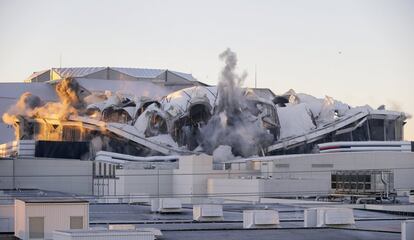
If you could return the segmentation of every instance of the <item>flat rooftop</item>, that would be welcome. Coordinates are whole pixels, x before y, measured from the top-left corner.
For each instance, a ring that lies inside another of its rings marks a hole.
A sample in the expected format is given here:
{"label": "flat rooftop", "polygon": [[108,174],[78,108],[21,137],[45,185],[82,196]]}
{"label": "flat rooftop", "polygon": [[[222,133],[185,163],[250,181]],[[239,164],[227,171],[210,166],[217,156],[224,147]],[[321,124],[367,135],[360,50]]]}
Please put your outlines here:
{"label": "flat rooftop", "polygon": [[177,240],[182,239],[188,239],[209,240],[213,239],[242,240],[260,239],[261,240],[290,239],[289,240],[326,240],[330,239],[341,240],[359,239],[370,240],[400,240],[401,238],[399,233],[392,233],[374,232],[339,229],[332,229],[324,228],[322,229],[270,229],[248,230],[208,230],[186,231],[163,231],[163,239]]}
{"label": "flat rooftop", "polygon": [[70,194],[56,191],[52,191],[35,189],[8,189],[4,190],[0,190],[0,204],[14,204],[14,199],[18,199],[30,201],[32,200],[34,201],[38,200],[51,199],[65,199],[74,198],[74,196]]}
{"label": "flat rooftop", "polygon": [[[240,240],[249,239],[287,239],[291,240],[308,239],[322,240],[326,239],[345,240],[351,239],[386,240],[401,239],[401,222],[410,219],[414,219],[414,216],[380,211],[353,209],[356,223],[354,227],[344,228],[303,228],[304,209],[316,206],[312,205],[305,206],[298,204],[291,205],[274,203],[266,204],[235,203],[235,204],[223,204],[224,221],[212,222],[194,222],[192,216],[192,205],[184,203],[182,213],[169,213],[165,214],[151,213],[149,204],[90,204],[90,228],[99,231],[111,224],[131,224],[143,228],[159,228],[163,234],[162,239],[198,239],[202,240],[221,239],[236,239]],[[279,211],[280,223],[280,229],[243,229],[243,210],[250,209],[273,209]],[[347,207],[352,205],[315,203],[322,207],[326,206]],[[0,235],[0,239],[14,239],[10,234],[8,235]]]}
{"label": "flat rooftop", "polygon": [[[302,239],[313,239],[317,240],[332,239],[338,240],[347,239],[366,239],[370,240],[395,239],[401,239],[401,222],[410,219],[414,219],[413,213],[397,211],[387,211],[402,207],[403,209],[414,204],[408,204],[406,199],[401,199],[402,204],[393,204],[375,205],[377,209],[361,209],[364,205],[353,205],[338,203],[295,200],[280,200],[276,203],[227,203],[223,205],[224,221],[210,222],[193,222],[192,204],[183,204],[182,213],[169,213],[163,214],[150,212],[150,204],[141,203],[137,204],[116,203],[110,204],[101,204],[91,203],[89,208],[90,214],[90,228],[96,231],[107,229],[109,224],[132,224],[139,228],[156,228],[162,231],[164,239],[215,239],[287,239],[291,240]],[[354,227],[342,228],[304,228],[304,210],[309,207],[352,207],[356,223]],[[44,203],[89,202],[85,199],[79,199],[65,193],[34,190],[17,191],[13,190],[9,191],[2,191],[2,196],[13,197],[27,201],[25,202]],[[279,211],[280,223],[280,229],[243,229],[243,210],[273,209]],[[10,234],[0,234],[0,239],[16,239]]]}
{"label": "flat rooftop", "polygon": [[[374,240],[389,239],[400,239],[401,226],[401,222],[408,219],[414,219],[414,217],[410,216],[386,212],[362,210],[358,209],[354,209],[354,214],[356,222],[355,227],[349,228],[304,228],[303,223],[304,211],[308,206],[289,205],[281,204],[223,204],[224,221],[216,222],[195,222],[192,218],[192,205],[183,204],[183,209],[181,213],[170,213],[166,214],[152,213],[149,205],[107,204],[92,204],[90,207],[90,223],[92,228],[98,228],[105,227],[109,224],[132,224],[138,227],[151,227],[161,229],[163,234],[163,239],[206,239],[211,240],[212,238],[221,239],[288,239],[292,240],[301,239],[334,239],[338,240],[345,239],[370,239]],[[276,229],[243,229],[243,210],[248,210],[251,209],[274,209],[279,212],[280,222],[280,228]],[[332,207],[333,204],[319,206],[328,206]],[[340,203],[334,206],[340,207]]]}

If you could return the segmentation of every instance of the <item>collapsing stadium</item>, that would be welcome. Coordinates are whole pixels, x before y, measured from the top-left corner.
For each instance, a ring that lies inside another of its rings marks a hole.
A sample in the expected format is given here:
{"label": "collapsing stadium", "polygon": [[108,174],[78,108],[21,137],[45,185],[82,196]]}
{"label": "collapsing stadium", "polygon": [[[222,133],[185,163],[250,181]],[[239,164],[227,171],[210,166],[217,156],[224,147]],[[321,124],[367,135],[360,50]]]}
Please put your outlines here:
{"label": "collapsing stadium", "polygon": [[[329,97],[322,99],[290,90],[283,95],[263,94],[263,89],[247,88],[241,87],[246,76],[236,74],[237,58],[233,52],[227,50],[219,56],[225,63],[217,86],[210,86],[197,82],[191,85],[173,86],[166,84],[168,71],[159,75],[165,76],[164,86],[156,85],[157,89],[166,87],[160,97],[150,92],[127,92],[109,88],[104,91],[95,91],[84,84],[89,79],[79,78],[74,74],[66,74],[59,79],[46,82],[56,91],[57,101],[50,101],[29,92],[22,94],[16,104],[3,115],[3,122],[14,127],[16,140],[36,140],[38,145],[49,142],[54,142],[49,147],[79,146],[75,149],[81,149],[81,158],[91,158],[100,150],[138,156],[167,155],[185,155],[203,153],[213,155],[216,150],[230,158],[318,152],[318,144],[330,142],[389,141],[402,141],[404,124],[407,117],[405,113],[386,110],[383,106],[377,109],[367,106],[353,107]],[[53,150],[36,152],[37,156],[54,155]],[[72,72],[76,74],[76,67]]]}

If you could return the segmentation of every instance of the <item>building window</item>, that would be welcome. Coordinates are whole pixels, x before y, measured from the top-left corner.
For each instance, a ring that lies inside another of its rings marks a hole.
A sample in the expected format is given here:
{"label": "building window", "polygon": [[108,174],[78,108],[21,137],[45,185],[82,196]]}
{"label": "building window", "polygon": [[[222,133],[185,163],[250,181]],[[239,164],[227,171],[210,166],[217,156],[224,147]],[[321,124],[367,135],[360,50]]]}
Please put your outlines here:
{"label": "building window", "polygon": [[70,219],[70,229],[83,229],[83,217],[81,216],[71,216]]}
{"label": "building window", "polygon": [[370,130],[371,140],[382,141],[386,140],[385,139],[385,132],[384,119],[371,119],[369,120],[369,124]]}
{"label": "building window", "polygon": [[385,120],[386,138],[387,141],[394,141],[399,140],[396,137],[396,120]]}
{"label": "building window", "polygon": [[98,177],[102,177],[102,164],[103,163],[99,162],[98,167]]}
{"label": "building window", "polygon": [[43,239],[44,237],[44,217],[29,217],[29,238],[32,239],[39,239],[37,238]]}
{"label": "building window", "polygon": [[96,176],[96,164],[97,163],[93,162],[92,167],[92,173],[94,179]]}

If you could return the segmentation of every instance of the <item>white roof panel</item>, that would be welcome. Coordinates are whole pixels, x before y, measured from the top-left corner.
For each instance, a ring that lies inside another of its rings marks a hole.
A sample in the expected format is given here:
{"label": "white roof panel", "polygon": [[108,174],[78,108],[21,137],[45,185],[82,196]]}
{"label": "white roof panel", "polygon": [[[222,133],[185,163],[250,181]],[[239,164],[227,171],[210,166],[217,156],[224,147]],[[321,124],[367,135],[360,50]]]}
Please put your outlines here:
{"label": "white roof panel", "polygon": [[84,77],[90,74],[106,69],[106,67],[76,67],[72,68],[52,68],[52,70],[59,74],[62,78],[65,77]]}
{"label": "white roof panel", "polygon": [[164,72],[166,71],[164,70],[160,69],[156,69],[136,68],[127,68],[115,67],[111,67],[111,69],[137,78],[155,78],[157,77]]}
{"label": "white roof panel", "polygon": [[[138,78],[156,78],[161,75],[167,71],[166,69],[159,69],[137,68],[115,67],[108,67],[108,68],[133,77]],[[52,68],[51,70],[55,72],[63,78],[68,77],[75,77],[80,78],[85,77],[89,75],[106,69],[106,67],[72,67],[68,68]],[[174,71],[168,71],[189,81],[197,81],[191,74]],[[48,71],[50,69],[37,72],[35,72],[27,78],[32,79]]]}
{"label": "white roof panel", "polygon": [[174,71],[169,71],[181,77],[190,81],[197,81],[192,75],[192,74],[185,73]]}
{"label": "white roof panel", "polygon": [[107,90],[114,92],[119,92],[136,95],[137,96],[147,96],[156,98],[164,96],[168,94],[173,91],[164,87],[159,86],[150,82],[144,81],[122,80],[124,81],[114,80],[110,80],[92,79],[78,78],[77,81],[81,86],[92,92],[103,92]]}
{"label": "white roof panel", "polygon": [[[137,78],[155,78],[161,75],[167,71],[166,69],[157,69],[137,68],[128,68],[112,67],[110,68],[114,70]],[[181,77],[189,81],[196,81],[196,79],[191,74],[168,70],[168,71]]]}

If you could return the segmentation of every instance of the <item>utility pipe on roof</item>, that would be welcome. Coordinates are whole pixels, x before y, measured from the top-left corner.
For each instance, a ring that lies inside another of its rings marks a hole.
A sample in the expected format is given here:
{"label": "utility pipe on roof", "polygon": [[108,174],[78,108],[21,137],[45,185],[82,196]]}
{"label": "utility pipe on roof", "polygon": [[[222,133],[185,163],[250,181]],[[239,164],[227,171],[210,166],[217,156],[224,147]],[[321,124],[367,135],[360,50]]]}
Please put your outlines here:
{"label": "utility pipe on roof", "polygon": [[179,156],[159,156],[141,157],[124,154],[117,153],[105,151],[99,151],[96,153],[96,157],[101,156],[105,156],[114,158],[119,160],[138,161],[146,162],[163,161],[171,161],[178,160],[179,158]]}
{"label": "utility pipe on roof", "polygon": [[386,193],[386,197],[388,200],[389,196],[389,185],[386,181],[384,176],[384,172],[382,170],[381,175],[381,180],[384,185]]}

